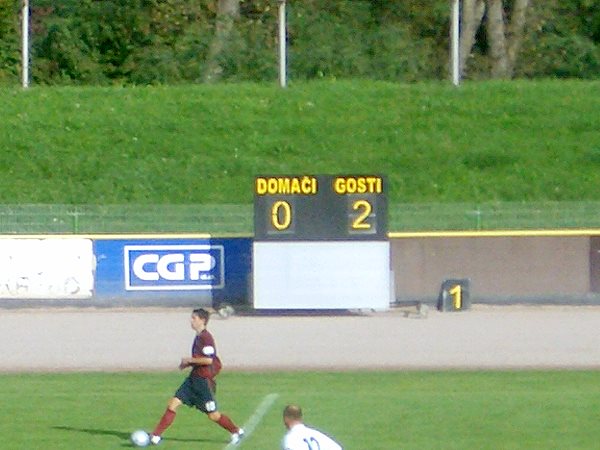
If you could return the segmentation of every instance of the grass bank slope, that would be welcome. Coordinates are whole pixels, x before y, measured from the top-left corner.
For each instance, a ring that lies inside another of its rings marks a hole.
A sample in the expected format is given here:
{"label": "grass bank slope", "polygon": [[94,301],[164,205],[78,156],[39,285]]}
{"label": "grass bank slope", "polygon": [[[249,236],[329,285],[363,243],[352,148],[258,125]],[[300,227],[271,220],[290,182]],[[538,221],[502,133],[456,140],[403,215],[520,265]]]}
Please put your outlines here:
{"label": "grass bank slope", "polygon": [[258,174],[373,173],[389,175],[391,203],[577,200],[600,200],[600,82],[550,81],[468,82],[457,89],[448,83],[398,84],[381,82],[349,81],[299,83],[284,89],[271,85],[250,84],[200,85],[165,87],[33,87],[28,90],[0,88],[0,203],[141,204],[177,204],[252,203],[252,178]]}

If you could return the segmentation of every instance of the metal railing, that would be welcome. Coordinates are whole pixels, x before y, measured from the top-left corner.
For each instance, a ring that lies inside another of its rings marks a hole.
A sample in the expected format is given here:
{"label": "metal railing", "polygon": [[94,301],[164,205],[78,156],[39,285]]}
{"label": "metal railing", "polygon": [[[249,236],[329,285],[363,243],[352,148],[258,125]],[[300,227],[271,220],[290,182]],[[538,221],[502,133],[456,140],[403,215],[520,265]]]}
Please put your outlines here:
{"label": "metal railing", "polygon": [[451,204],[412,204],[394,205],[389,209],[390,231],[400,232],[405,231],[447,231],[496,230],[567,229],[600,228],[600,202],[592,201],[575,202],[501,202],[478,204],[461,203]]}
{"label": "metal railing", "polygon": [[222,205],[0,205],[0,234],[86,234],[109,233],[182,233],[242,234],[253,234],[253,205],[240,205],[224,204]]}
{"label": "metal railing", "polygon": [[[49,204],[25,204],[21,205],[0,205],[0,234],[96,234],[109,233],[113,234],[128,233],[205,233],[217,235],[253,235],[253,205],[241,204],[195,205],[71,205]],[[563,229],[600,228],[600,202],[592,201],[577,202],[504,202],[477,204],[471,203],[459,203],[395,204],[389,205],[389,232],[429,231]]]}

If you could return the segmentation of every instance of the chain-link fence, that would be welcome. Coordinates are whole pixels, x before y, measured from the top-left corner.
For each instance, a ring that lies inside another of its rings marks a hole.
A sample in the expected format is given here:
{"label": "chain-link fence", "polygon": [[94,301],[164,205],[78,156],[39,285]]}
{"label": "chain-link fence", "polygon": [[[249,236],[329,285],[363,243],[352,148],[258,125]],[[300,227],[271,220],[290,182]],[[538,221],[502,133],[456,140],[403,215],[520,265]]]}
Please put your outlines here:
{"label": "chain-link fence", "polygon": [[[85,234],[108,233],[207,233],[217,235],[253,235],[253,206],[237,204],[202,205],[0,205],[0,234]],[[390,232],[482,230],[600,228],[600,202],[584,202],[555,202],[523,203],[509,202],[478,204],[463,203],[447,204],[394,204],[389,206],[389,228]]]}
{"label": "chain-link fence", "polygon": [[107,233],[209,233],[226,235],[231,234],[251,234],[253,230],[253,205],[237,205],[56,205],[0,205],[0,233],[11,234],[60,233],[66,234]]}
{"label": "chain-link fence", "polygon": [[505,230],[510,230],[590,228],[600,228],[600,202],[589,201],[585,202],[533,202],[529,203],[515,202],[504,202],[477,204],[462,203],[450,204],[395,204],[390,209],[390,231],[398,232],[409,231]]}

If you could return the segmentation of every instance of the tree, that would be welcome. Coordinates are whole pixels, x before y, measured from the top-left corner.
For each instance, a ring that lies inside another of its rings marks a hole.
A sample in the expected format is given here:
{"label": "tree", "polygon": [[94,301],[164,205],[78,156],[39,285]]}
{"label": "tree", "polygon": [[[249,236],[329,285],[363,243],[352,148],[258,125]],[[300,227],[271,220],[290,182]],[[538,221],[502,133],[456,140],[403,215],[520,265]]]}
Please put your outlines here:
{"label": "tree", "polygon": [[477,31],[482,21],[485,10],[485,0],[463,0],[462,5],[462,13],[460,39],[460,72],[464,73],[466,69],[467,63],[474,44]]}
{"label": "tree", "polygon": [[493,78],[512,78],[514,71],[516,60],[520,49],[526,22],[526,13],[530,0],[515,0],[513,6],[510,16],[510,21],[507,20],[504,7],[501,0],[488,0],[487,32],[490,45],[490,55],[492,62],[491,74]]}
{"label": "tree", "polygon": [[463,10],[461,28],[461,71],[465,70],[474,44],[477,31],[481,25],[484,18],[487,38],[489,46],[489,56],[491,63],[491,78],[512,78],[522,41],[526,23],[527,12],[530,7],[530,0],[515,0],[511,1],[495,0],[463,0]]}
{"label": "tree", "polygon": [[203,78],[204,82],[214,82],[219,80],[223,71],[220,63],[220,59],[232,32],[235,22],[240,16],[240,0],[218,0],[215,30],[214,36],[210,46]]}
{"label": "tree", "polygon": [[19,44],[17,28],[17,19],[19,6],[17,0],[0,0],[0,81],[13,78],[17,75],[18,71],[19,53],[18,54]]}

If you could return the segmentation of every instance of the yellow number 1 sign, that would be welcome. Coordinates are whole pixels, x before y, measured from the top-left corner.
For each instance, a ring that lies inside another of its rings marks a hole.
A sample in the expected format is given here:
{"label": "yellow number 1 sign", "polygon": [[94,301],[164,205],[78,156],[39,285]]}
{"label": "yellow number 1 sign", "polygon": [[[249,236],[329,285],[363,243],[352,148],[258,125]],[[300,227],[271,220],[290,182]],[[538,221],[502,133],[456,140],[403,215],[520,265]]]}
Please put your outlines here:
{"label": "yellow number 1 sign", "polygon": [[437,309],[441,311],[461,311],[470,308],[470,280],[466,279],[448,279],[443,281],[438,299]]}

